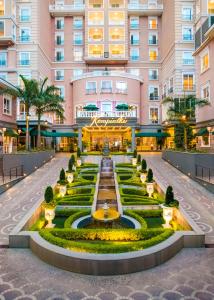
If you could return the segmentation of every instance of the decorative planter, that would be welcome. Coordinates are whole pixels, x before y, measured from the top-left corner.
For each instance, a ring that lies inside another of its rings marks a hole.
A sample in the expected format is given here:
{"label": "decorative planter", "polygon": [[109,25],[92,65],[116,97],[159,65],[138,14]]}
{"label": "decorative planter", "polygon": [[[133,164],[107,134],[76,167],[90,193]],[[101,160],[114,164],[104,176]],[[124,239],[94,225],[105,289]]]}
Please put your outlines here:
{"label": "decorative planter", "polygon": [[46,228],[52,228],[56,225],[52,223],[52,222],[55,217],[55,207],[50,207],[52,206],[48,207],[49,206],[45,207],[45,218],[48,222],[48,225],[47,223]]}
{"label": "decorative planter", "polygon": [[132,158],[132,165],[135,166],[137,165],[137,158]]}
{"label": "decorative planter", "polygon": [[72,172],[68,172],[66,173],[67,177],[67,181],[70,183],[72,183],[74,179],[74,174]]}
{"label": "decorative planter", "polygon": [[150,183],[146,183],[146,186],[147,192],[149,195],[149,197],[152,197],[152,195],[154,192],[154,183],[152,182]]}
{"label": "decorative planter", "polygon": [[141,173],[140,178],[142,183],[145,183],[147,177],[147,173]]}
{"label": "decorative planter", "polygon": [[141,165],[138,165],[137,167],[137,171],[140,171],[141,169]]}
{"label": "decorative planter", "polygon": [[59,188],[59,192],[61,197],[64,197],[66,195],[67,189],[66,185],[60,185]]}
{"label": "decorative planter", "polygon": [[77,166],[80,167],[82,163],[81,159],[79,157],[77,160]]}
{"label": "decorative planter", "polygon": [[171,225],[169,224],[170,222],[173,218],[173,207],[169,207],[164,205],[160,206],[163,208],[163,217],[166,223],[162,226],[165,228],[171,228]]}

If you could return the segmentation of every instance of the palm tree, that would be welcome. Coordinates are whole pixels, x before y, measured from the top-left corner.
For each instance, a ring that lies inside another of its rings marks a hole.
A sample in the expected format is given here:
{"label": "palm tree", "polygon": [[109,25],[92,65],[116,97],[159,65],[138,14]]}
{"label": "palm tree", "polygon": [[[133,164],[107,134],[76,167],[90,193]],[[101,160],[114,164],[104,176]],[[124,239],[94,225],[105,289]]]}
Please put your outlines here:
{"label": "palm tree", "polygon": [[20,102],[24,104],[25,108],[26,126],[26,138],[25,142],[26,146],[26,151],[29,151],[30,149],[29,129],[29,123],[30,109],[33,105],[33,102],[36,96],[38,88],[37,89],[38,84],[36,80],[33,79],[29,80],[24,77],[25,76],[20,75],[20,79],[21,78],[23,83],[23,87],[18,86],[14,86],[14,88],[6,88],[2,90],[1,89],[1,94],[8,94],[14,97],[19,98]]}
{"label": "palm tree", "polygon": [[205,99],[199,99],[197,98],[193,95],[187,95],[189,96],[185,96],[182,98],[174,98],[168,97],[163,100],[162,104],[168,104],[169,106],[167,111],[168,119],[168,120],[178,124],[183,125],[184,145],[185,149],[189,148],[188,147],[188,143],[187,132],[191,123],[195,123],[195,111],[197,107],[202,107],[208,105],[209,105],[209,101]]}
{"label": "palm tree", "polygon": [[41,118],[45,113],[49,113],[52,112],[56,113],[59,117],[64,118],[63,98],[59,95],[59,89],[53,85],[49,86],[46,86],[46,85],[48,78],[45,78],[41,84],[42,85],[38,85],[38,90],[37,95],[33,101],[33,105],[35,108],[36,113],[38,117],[38,129],[37,144],[37,148],[41,148]]}

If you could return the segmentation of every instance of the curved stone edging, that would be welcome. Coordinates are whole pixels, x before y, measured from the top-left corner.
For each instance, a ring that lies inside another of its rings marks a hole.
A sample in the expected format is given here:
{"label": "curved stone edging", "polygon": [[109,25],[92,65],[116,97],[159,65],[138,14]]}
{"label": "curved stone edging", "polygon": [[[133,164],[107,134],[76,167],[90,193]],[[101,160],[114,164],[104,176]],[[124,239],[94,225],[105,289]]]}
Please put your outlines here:
{"label": "curved stone edging", "polygon": [[[196,235],[192,232],[176,232],[166,240],[157,245],[144,250],[117,254],[97,254],[77,252],[71,251],[54,245],[49,243],[40,236],[38,232],[27,232],[29,238],[29,245],[33,253],[45,262],[65,270],[77,273],[92,275],[118,275],[136,272],[155,267],[165,262],[174,256],[184,247],[202,247],[203,243],[204,237],[200,235]],[[22,232],[23,236],[26,232]]]}

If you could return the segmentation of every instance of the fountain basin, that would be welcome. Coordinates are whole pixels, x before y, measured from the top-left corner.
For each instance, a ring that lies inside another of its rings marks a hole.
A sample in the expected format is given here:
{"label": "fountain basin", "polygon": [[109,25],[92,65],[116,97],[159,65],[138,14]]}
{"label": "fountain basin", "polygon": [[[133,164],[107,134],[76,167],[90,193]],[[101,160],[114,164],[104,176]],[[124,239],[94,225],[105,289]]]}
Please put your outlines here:
{"label": "fountain basin", "polygon": [[94,212],[92,216],[93,216],[94,220],[102,222],[111,222],[116,220],[119,219],[120,215],[119,212],[112,208],[109,208],[105,209],[105,206],[104,208],[98,209],[98,210]]}

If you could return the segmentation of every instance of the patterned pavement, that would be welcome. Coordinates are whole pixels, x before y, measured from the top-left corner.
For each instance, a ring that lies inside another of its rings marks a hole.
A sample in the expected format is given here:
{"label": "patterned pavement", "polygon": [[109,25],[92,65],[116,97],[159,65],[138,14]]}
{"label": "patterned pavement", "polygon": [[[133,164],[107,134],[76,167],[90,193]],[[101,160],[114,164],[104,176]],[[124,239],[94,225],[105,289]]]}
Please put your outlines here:
{"label": "patterned pavement", "polygon": [[[38,300],[109,300],[142,300],[147,299],[162,300],[175,300],[179,299],[188,300],[214,300],[214,249],[184,249],[172,259],[159,267],[138,273],[120,276],[99,277],[80,275],[65,271],[46,264],[33,255],[29,249],[0,249],[0,300]],[[8,234],[32,206],[40,199],[46,185],[54,183],[58,177],[59,170],[67,165],[67,158],[63,157],[56,158],[19,183],[4,194],[0,196],[0,243],[6,246],[8,242]],[[213,202],[214,198],[202,188],[175,169],[161,160],[160,156],[146,155],[145,156],[149,164],[153,168],[155,176],[159,178],[165,185],[172,184],[175,189],[176,195],[183,206],[207,234],[211,238],[213,234]]]}

